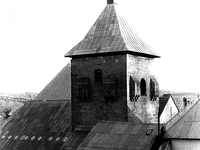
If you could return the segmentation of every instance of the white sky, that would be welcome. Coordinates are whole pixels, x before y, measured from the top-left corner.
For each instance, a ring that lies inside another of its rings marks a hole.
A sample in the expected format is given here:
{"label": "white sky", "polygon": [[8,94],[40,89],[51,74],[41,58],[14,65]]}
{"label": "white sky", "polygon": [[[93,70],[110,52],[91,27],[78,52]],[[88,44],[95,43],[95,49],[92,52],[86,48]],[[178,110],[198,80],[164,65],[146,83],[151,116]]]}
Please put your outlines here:
{"label": "white sky", "polygon": [[[106,0],[32,0],[0,0],[0,88],[0,92],[40,92],[59,71],[69,62],[69,58],[65,58],[64,54],[74,46],[84,37],[105,7],[106,5]],[[141,38],[157,52],[162,58],[154,60],[153,73],[157,76],[161,89],[166,89],[179,91],[200,92],[200,73],[198,65],[200,62],[199,56],[200,46],[200,17],[199,0],[114,0],[123,11],[128,21],[137,32]]]}

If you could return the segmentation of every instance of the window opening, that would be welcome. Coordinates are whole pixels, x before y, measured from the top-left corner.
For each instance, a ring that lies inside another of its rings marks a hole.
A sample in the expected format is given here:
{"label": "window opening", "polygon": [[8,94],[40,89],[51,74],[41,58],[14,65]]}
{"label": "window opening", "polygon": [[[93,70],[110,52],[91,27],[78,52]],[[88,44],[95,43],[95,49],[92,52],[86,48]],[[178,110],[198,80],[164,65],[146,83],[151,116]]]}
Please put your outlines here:
{"label": "window opening", "polygon": [[106,103],[110,103],[117,102],[117,98],[116,93],[117,95],[117,90],[116,79],[114,78],[108,81],[106,81],[104,82],[105,96],[104,96]]}
{"label": "window opening", "polygon": [[102,70],[100,69],[96,69],[94,72],[94,78],[95,82],[103,83],[102,82]]}
{"label": "window opening", "polygon": [[150,98],[152,101],[155,95],[155,84],[151,78],[150,81]]}
{"label": "window opening", "polygon": [[153,131],[153,129],[149,129],[146,131],[146,135],[151,135],[151,134]]}
{"label": "window opening", "polygon": [[142,77],[140,84],[141,92],[141,96],[146,96],[146,82]]}
{"label": "window opening", "polygon": [[78,97],[80,101],[80,102],[85,103],[90,102],[89,87],[90,89],[89,82],[89,78],[80,78],[78,84]]}
{"label": "window opening", "polygon": [[129,86],[129,91],[130,101],[134,101],[133,100],[135,96],[135,83],[132,77],[130,75]]}

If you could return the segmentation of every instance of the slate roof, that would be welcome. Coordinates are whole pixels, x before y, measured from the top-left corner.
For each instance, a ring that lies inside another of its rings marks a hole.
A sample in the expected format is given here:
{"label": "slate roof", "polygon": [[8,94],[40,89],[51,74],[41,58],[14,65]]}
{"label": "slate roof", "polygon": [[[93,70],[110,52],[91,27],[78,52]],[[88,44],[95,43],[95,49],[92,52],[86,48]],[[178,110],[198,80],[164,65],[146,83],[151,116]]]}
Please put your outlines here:
{"label": "slate roof", "polygon": [[82,41],[80,42],[73,48],[64,55],[67,57],[71,57],[75,56],[100,54],[126,52],[137,55],[142,56],[150,57],[153,58],[158,57],[148,45],[139,37],[137,33],[133,31],[123,17],[122,17],[118,14],[117,7],[115,4],[108,4],[103,11],[99,17],[89,31]]}
{"label": "slate roof", "polygon": [[29,149],[27,150],[59,150],[71,133],[71,102],[67,101],[61,101],[55,100],[57,101],[29,101],[19,110],[18,114],[15,114],[10,120],[2,129],[0,132],[0,150],[10,150],[12,149],[23,150]]}
{"label": "slate roof", "polygon": [[35,99],[36,100],[69,100],[71,99],[71,64],[69,63],[51,80],[51,81],[38,95]]}
{"label": "slate roof", "polygon": [[178,106],[179,110],[183,110],[184,109],[183,100],[184,96],[187,100],[187,101],[191,102],[189,104],[193,103],[194,102],[198,99],[198,94],[193,93],[195,94],[189,93],[190,94],[184,93],[179,93],[175,94],[172,94],[172,96],[174,100],[177,105],[177,108]]}
{"label": "slate roof", "polygon": [[91,128],[83,127],[81,128],[76,128],[75,130],[67,141],[66,141],[61,149],[62,150],[76,150],[81,143],[82,143],[85,138],[89,133],[91,130]]}
{"label": "slate roof", "polygon": [[172,119],[166,126],[167,131],[165,135],[168,138],[173,138],[190,139],[200,139],[200,99],[193,104],[189,106]]}
{"label": "slate roof", "polygon": [[[126,122],[100,122],[96,124],[96,125],[91,131],[82,143],[78,148],[78,150],[84,150],[82,149],[92,150],[90,149],[95,150],[99,149],[104,150],[108,149],[113,150],[111,149],[116,149],[145,150],[150,150],[151,147],[157,134],[157,125],[155,124],[133,124]],[[147,134],[150,133],[149,135]]]}

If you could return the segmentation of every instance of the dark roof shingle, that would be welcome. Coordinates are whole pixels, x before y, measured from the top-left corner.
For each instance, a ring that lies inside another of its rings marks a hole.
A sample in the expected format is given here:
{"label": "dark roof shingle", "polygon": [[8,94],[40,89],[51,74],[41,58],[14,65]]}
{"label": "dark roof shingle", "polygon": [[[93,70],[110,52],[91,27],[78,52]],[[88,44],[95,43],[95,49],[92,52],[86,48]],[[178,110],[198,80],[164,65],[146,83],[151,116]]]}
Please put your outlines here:
{"label": "dark roof shingle", "polygon": [[199,131],[200,123],[200,102],[199,100],[195,102],[187,107],[176,116],[169,122],[167,123],[166,128],[167,130],[166,134],[165,134],[167,138],[175,138],[192,139],[200,139],[200,129]]}
{"label": "dark roof shingle", "polygon": [[198,98],[198,94],[194,93],[175,93],[177,94],[172,94],[172,96],[175,102],[179,109],[179,110],[183,110],[184,109],[183,100],[185,97],[189,103],[190,104],[191,104],[197,100]]}
{"label": "dark roof shingle", "polygon": [[91,128],[85,129],[83,126],[83,129],[79,128],[78,129],[76,128],[75,130],[67,141],[66,141],[61,149],[62,150],[76,150],[83,141],[88,134],[90,132]]}
{"label": "dark roof shingle", "polygon": [[11,118],[9,122],[2,128],[0,135],[0,149],[3,150],[15,149],[22,150],[28,149],[29,150],[43,149],[54,150],[59,150],[71,133],[71,102],[67,101],[61,101],[55,100],[57,101],[31,101],[27,102],[21,110]]}
{"label": "dark roof shingle", "polygon": [[38,95],[35,99],[36,100],[69,100],[71,99],[71,64],[69,63],[51,80],[51,81]]}
{"label": "dark roof shingle", "polygon": [[[151,147],[154,141],[154,139],[157,134],[157,125],[155,124],[133,124],[126,122],[99,122],[94,127],[82,143],[78,148],[78,150],[87,149],[104,149],[102,150],[111,149],[109,150],[116,149],[129,149],[134,150],[138,149],[143,150],[150,150]],[[150,131],[148,133],[151,133],[148,135],[146,131]]]}
{"label": "dark roof shingle", "polygon": [[133,31],[123,17],[120,16],[116,10],[117,6],[114,5],[116,4],[109,4],[111,5],[107,5],[99,17],[82,41],[80,42],[73,48],[65,54],[66,57],[70,57],[83,55],[100,54],[110,53],[123,52],[128,52],[136,55],[150,57],[158,57],[146,43],[140,38],[139,37],[136,32]]}

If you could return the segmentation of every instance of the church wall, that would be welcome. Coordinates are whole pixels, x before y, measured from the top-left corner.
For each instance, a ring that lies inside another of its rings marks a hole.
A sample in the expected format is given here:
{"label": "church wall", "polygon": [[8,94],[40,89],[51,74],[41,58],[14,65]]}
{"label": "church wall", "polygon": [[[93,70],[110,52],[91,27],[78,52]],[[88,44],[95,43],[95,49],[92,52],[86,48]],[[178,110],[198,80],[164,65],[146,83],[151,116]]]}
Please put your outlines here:
{"label": "church wall", "polygon": [[[155,90],[155,96],[160,94],[159,93],[159,87],[158,83],[155,78],[150,72],[149,70],[151,63],[153,59],[144,57],[129,55],[127,55],[127,100],[128,114],[128,118],[129,122],[136,122],[135,117],[136,115],[142,122],[149,123],[157,123],[159,103],[157,99],[152,99],[150,96],[150,79],[154,82]],[[130,91],[129,83],[131,77],[134,80],[135,84],[135,97],[131,101],[130,96]],[[144,79],[146,83],[146,95],[141,95],[141,79]]]}
{"label": "church wall", "polygon": [[[88,126],[92,126],[96,124],[99,120],[120,121],[127,121],[126,85],[126,55],[114,55],[112,56],[101,56],[95,57],[77,58],[73,58],[71,62],[72,89],[72,120],[74,129],[78,125]],[[102,70],[102,82],[96,82],[95,75],[95,70]],[[84,98],[80,98],[80,92],[84,93],[85,92],[87,96]],[[82,86],[81,89],[84,89],[84,85],[86,89],[85,91],[79,91],[79,86]],[[86,86],[82,82],[86,82],[83,80],[87,80]]]}

